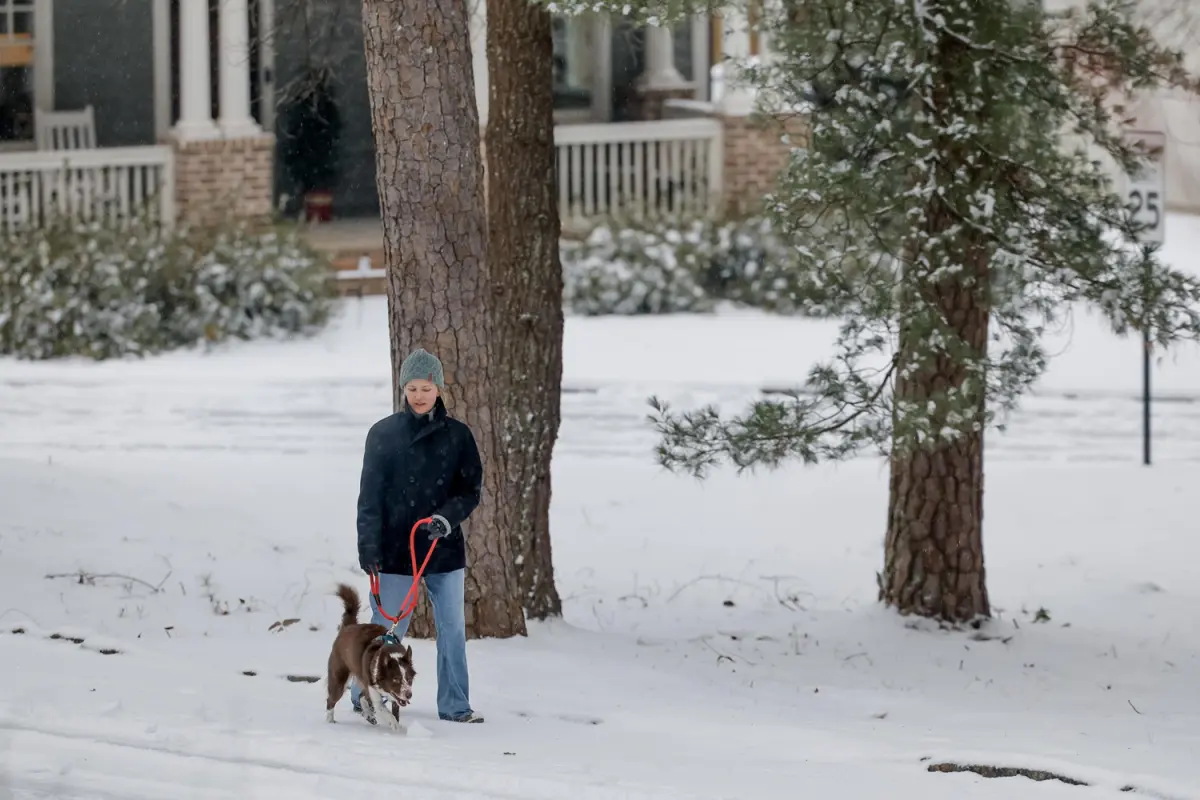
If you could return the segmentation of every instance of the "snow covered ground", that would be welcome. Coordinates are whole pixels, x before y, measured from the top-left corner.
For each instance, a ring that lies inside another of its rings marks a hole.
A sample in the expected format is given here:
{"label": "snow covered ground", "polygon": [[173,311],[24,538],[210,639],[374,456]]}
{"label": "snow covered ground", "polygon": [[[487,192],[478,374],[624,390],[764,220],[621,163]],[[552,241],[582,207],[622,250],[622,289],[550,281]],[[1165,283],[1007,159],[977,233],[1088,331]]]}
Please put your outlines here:
{"label": "snow covered ground", "polygon": [[[1130,797],[1200,798],[1200,597],[1194,487],[1200,479],[1200,348],[1182,348],[1155,369],[1155,386],[1170,401],[1155,404],[1156,467],[1140,467],[1139,343],[1110,336],[1086,314],[1061,336],[1063,353],[1006,434],[989,439],[986,544],[994,622],[977,632],[953,633],[901,621],[875,604],[873,575],[880,565],[887,475],[875,459],[742,477],[720,472],[703,484],[661,473],[650,460],[645,397],[655,391],[681,404],[742,401],[760,387],[794,383],[830,340],[828,325],[740,312],[704,318],[569,320],[563,426],[554,466],[554,555],[566,616],[520,640],[471,643],[472,695],[487,725],[457,726],[435,720],[432,643],[416,642],[419,676],[409,737],[370,727],[340,707],[338,726],[324,723],[322,670],[339,614],[331,585],[356,576],[353,518],[362,436],[391,402],[383,301],[349,301],[336,325],[316,340],[110,364],[0,362],[0,798],[331,798],[383,791],[416,798],[951,798]],[[1052,770],[1093,786],[927,772],[927,764],[948,761]],[[1172,217],[1170,258],[1186,264],[1191,221]]]}

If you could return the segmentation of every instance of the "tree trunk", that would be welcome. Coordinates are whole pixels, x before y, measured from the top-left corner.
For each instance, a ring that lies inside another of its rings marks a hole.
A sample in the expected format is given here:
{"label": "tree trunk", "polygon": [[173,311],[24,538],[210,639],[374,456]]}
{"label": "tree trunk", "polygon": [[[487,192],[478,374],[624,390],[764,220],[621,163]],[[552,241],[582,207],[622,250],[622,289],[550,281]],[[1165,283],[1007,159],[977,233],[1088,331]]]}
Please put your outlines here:
{"label": "tree trunk", "polygon": [[[961,228],[945,194],[933,193],[926,209],[924,231],[911,239],[902,288],[933,314],[964,347],[942,346],[930,357],[931,342],[927,319],[916,325],[910,318],[900,330],[895,389],[895,402],[932,409],[929,430],[961,430],[952,440],[915,442],[913,437],[898,431],[893,440],[884,569],[879,579],[880,599],[900,612],[962,623],[990,615],[982,541],[983,493],[983,436],[987,393],[978,368],[987,361],[990,278],[987,242],[977,241],[979,234]],[[959,39],[946,34],[935,50],[931,116],[935,129],[948,130],[952,121],[973,120],[980,112],[968,85],[961,90],[955,83],[969,71],[974,55]],[[947,155],[941,176],[959,201],[977,188],[995,184],[989,175],[981,173],[957,140],[943,133],[936,150]],[[947,269],[947,262],[961,264],[961,269]]]}
{"label": "tree trunk", "polygon": [[[963,429],[963,423],[951,424],[951,417],[966,417],[976,423],[974,430],[960,433],[950,441],[917,443],[895,436],[890,461],[890,490],[884,566],[879,583],[881,601],[905,614],[914,614],[960,623],[990,615],[982,543],[983,491],[983,436],[986,393],[979,380],[971,380],[971,362],[986,358],[990,309],[987,302],[988,270],[987,248],[964,235],[955,249],[967,268],[930,285],[913,272],[911,290],[921,294],[923,303],[932,307],[973,358],[943,353],[924,362],[917,355],[929,352],[928,333],[911,327],[901,330],[895,389],[896,402],[924,407],[933,402],[930,428],[936,431],[948,428]],[[954,220],[937,207],[941,200],[935,198],[928,216],[930,240],[953,227]],[[946,402],[947,396],[962,398]]]}
{"label": "tree trunk", "polygon": [[885,564],[880,587],[880,600],[904,614],[914,614],[955,622],[967,622],[981,616],[990,616],[982,544],[983,435],[977,432],[933,451],[919,450],[906,454],[892,453],[887,536],[885,542]]}
{"label": "tree trunk", "polygon": [[549,522],[551,491],[551,458],[560,423],[563,322],[563,283],[559,249],[560,221],[558,217],[553,115],[551,14],[542,6],[526,0],[487,0],[487,47],[490,89],[489,115],[486,131],[489,219],[489,246],[493,308],[493,351],[503,398],[501,430],[505,432],[506,507],[524,609],[534,620],[561,615],[561,602],[554,583]]}
{"label": "tree trunk", "polygon": [[[502,484],[489,349],[487,243],[480,141],[465,0],[363,0],[365,49],[388,277],[388,296],[395,407],[399,408],[402,392],[397,380],[401,362],[414,347],[422,346],[442,358],[447,386],[445,400],[450,412],[469,425],[477,440],[485,472],[483,501],[469,521],[466,618],[469,637],[509,637],[526,633],[499,488]],[[432,631],[426,602],[410,628],[412,635],[428,637]]]}

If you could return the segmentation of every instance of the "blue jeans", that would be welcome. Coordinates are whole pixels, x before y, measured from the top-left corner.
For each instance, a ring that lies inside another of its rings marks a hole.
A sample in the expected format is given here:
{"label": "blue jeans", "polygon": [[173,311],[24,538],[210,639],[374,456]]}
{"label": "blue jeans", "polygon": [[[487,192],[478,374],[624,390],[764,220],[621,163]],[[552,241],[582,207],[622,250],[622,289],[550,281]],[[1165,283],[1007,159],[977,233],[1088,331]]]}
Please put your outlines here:
{"label": "blue jeans", "polygon": [[[424,575],[423,583],[432,603],[436,636],[437,708],[441,719],[454,719],[473,713],[469,701],[469,684],[466,654],[465,601],[465,570],[461,569],[447,573]],[[395,615],[413,583],[412,576],[380,573],[379,577],[380,600],[390,614]],[[371,598],[372,623],[390,627],[390,623],[383,616]],[[395,632],[397,638],[403,640],[412,616],[400,620]],[[355,682],[351,688],[351,698],[354,705],[359,706],[361,689]]]}

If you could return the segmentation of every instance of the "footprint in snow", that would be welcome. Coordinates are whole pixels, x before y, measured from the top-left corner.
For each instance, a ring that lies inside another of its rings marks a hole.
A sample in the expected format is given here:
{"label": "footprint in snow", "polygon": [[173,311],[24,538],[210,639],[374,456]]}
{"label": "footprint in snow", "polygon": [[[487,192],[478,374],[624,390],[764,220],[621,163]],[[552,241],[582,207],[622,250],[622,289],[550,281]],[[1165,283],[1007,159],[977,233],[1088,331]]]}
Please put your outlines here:
{"label": "footprint in snow", "polygon": [[407,730],[405,734],[408,738],[417,738],[426,739],[434,737],[432,732],[420,722],[415,720],[411,720],[407,722]]}
{"label": "footprint in snow", "polygon": [[[585,715],[571,714],[557,714],[552,717],[561,721],[594,726],[604,723],[602,719]],[[521,711],[517,711],[516,716],[524,718],[534,718],[542,715]]]}

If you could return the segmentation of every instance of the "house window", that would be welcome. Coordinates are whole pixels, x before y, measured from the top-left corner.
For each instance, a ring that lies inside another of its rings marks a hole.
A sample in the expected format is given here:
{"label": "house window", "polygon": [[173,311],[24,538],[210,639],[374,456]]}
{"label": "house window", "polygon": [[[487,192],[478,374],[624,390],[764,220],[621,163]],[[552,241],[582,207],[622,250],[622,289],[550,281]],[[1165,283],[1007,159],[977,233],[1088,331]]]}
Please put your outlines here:
{"label": "house window", "polygon": [[553,20],[553,83],[554,107],[555,111],[589,113],[593,103],[591,86],[594,63],[591,44],[592,30],[587,17],[554,15]]}
{"label": "house window", "polygon": [[35,106],[35,85],[34,81],[35,47],[34,31],[35,0],[0,0],[0,143],[31,140],[33,136],[33,113]]}

